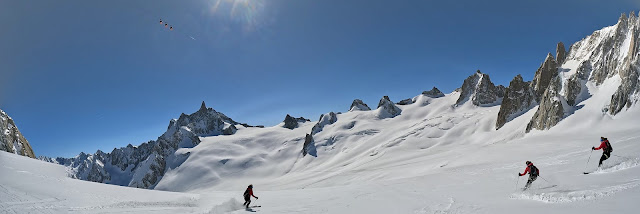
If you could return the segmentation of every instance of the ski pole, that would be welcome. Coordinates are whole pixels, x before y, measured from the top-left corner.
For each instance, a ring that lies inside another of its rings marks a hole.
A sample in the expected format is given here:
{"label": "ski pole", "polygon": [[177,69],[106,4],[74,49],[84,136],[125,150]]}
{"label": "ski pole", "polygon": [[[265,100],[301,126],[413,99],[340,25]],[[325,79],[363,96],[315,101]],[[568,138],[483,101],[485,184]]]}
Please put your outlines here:
{"label": "ski pole", "polygon": [[537,177],[539,177],[546,181],[547,183],[551,184],[553,183],[551,183],[544,178],[540,176]]}
{"label": "ski pole", "polygon": [[516,185],[516,190],[518,188],[519,178],[521,176],[517,176],[519,177],[516,177],[516,182],[517,180]]}
{"label": "ski pole", "polygon": [[586,172],[586,170],[588,166],[588,164],[592,155],[593,151],[593,149],[592,149],[587,162],[585,166],[585,168],[583,172]]}

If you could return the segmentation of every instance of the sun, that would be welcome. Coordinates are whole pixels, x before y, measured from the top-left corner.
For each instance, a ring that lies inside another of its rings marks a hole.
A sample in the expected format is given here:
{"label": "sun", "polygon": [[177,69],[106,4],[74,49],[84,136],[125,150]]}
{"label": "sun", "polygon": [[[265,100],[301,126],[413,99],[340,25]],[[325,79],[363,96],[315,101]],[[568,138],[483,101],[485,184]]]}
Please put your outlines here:
{"label": "sun", "polygon": [[237,22],[244,25],[248,29],[256,29],[262,22],[262,16],[264,11],[265,5],[265,0],[210,0],[210,11],[212,15],[218,16],[222,16],[228,18],[232,21]]}

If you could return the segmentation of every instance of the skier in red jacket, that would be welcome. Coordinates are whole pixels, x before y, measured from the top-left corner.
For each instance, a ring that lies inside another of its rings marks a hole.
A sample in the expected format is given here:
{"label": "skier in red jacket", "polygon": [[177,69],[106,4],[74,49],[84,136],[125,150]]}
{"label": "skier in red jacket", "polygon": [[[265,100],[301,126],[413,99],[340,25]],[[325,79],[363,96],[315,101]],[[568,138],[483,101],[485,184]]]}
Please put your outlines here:
{"label": "skier in red jacket", "polygon": [[611,153],[613,150],[607,138],[601,137],[600,143],[601,142],[600,146],[596,148],[597,147],[592,147],[592,150],[598,150],[603,149],[603,153],[599,162],[599,168],[602,164],[602,162],[610,157]]}
{"label": "skier in red jacket", "polygon": [[532,162],[528,161],[526,161],[527,168],[525,169],[524,173],[518,173],[519,176],[523,176],[529,173],[529,178],[527,184],[526,184],[524,189],[526,190],[527,189],[531,186],[532,182],[534,182],[537,178],[539,175],[539,171],[537,167],[532,164]]}
{"label": "skier in red jacket", "polygon": [[253,186],[251,185],[249,185],[247,189],[245,191],[243,195],[244,197],[245,202],[242,204],[247,206],[245,207],[248,208],[249,208],[249,204],[251,203],[250,196],[252,196],[258,199],[258,197],[254,195],[252,190]]}

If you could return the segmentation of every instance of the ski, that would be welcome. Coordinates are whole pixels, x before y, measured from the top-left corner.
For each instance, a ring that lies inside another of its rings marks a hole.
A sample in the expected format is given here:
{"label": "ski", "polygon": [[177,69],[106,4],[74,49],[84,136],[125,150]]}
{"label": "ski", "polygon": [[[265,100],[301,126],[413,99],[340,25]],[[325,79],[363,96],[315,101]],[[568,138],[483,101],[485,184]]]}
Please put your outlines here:
{"label": "ski", "polygon": [[583,174],[586,174],[584,175],[591,173],[589,172],[583,172]]}

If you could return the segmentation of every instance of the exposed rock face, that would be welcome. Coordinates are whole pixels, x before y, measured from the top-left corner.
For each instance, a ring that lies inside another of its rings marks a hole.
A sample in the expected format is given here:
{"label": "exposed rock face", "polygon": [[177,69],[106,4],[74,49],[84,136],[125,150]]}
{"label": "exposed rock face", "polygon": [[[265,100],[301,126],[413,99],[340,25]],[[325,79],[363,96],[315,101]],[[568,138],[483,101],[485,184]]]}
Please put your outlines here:
{"label": "exposed rock face", "polygon": [[604,80],[616,74],[620,71],[624,69],[625,65],[623,56],[620,52],[628,36],[631,36],[630,31],[634,31],[638,26],[638,19],[633,15],[627,18],[626,14],[622,14],[618,21],[618,23],[611,28],[606,28],[596,32],[589,37],[577,43],[578,47],[583,49],[588,48],[592,48],[593,52],[589,58],[592,63],[594,68],[590,79],[598,85],[604,82]]}
{"label": "exposed rock face", "polygon": [[37,158],[36,157],[29,143],[26,139],[18,129],[14,122],[12,118],[7,115],[4,111],[0,110],[0,151],[4,151],[16,154],[33,158]]}
{"label": "exposed rock face", "polygon": [[543,130],[548,129],[556,125],[564,116],[564,106],[563,102],[567,103],[562,96],[559,96],[559,90],[561,86],[560,79],[557,75],[551,80],[550,85],[544,93],[541,99],[538,109],[529,123],[526,128],[526,133],[533,129]]}
{"label": "exposed rock face", "polygon": [[562,64],[564,62],[566,55],[566,50],[564,44],[561,42],[560,41],[557,45],[556,50],[556,61],[558,64]]}
{"label": "exposed rock face", "polygon": [[329,112],[331,113],[324,114],[320,116],[319,120],[316,125],[312,128],[312,130],[311,134],[313,135],[321,131],[324,127],[324,126],[332,124],[336,122],[337,120],[337,115],[333,112]]}
{"label": "exposed rock face", "polygon": [[189,115],[183,114],[177,119],[171,120],[166,132],[156,140],[147,142],[135,147],[130,144],[126,147],[118,148],[109,153],[98,151],[94,154],[87,154],[83,153],[73,158],[58,158],[54,159],[46,158],[41,159],[67,166],[73,177],[84,180],[141,188],[154,188],[168,170],[176,168],[185,161],[189,154],[175,153],[180,148],[192,148],[200,143],[200,136],[228,135],[235,133],[239,124],[223,114],[205,106],[204,101],[201,107],[197,112]]}
{"label": "exposed rock face", "polygon": [[313,142],[314,144],[313,137],[311,134],[306,134],[305,138],[305,142],[304,142],[302,151],[303,155],[304,156],[305,156],[311,152],[313,152],[314,148],[312,147],[314,147]]}
{"label": "exposed rock face", "polygon": [[[584,68],[589,68],[589,72],[584,73],[588,80],[596,85],[602,84],[606,79],[619,74],[622,81],[620,86],[611,99],[610,103],[604,106],[604,110],[611,114],[616,114],[625,108],[623,106],[629,106],[638,101],[637,91],[638,86],[636,77],[638,72],[637,66],[638,54],[640,50],[639,43],[640,20],[634,13],[630,13],[630,15],[622,14],[616,25],[599,30],[572,45],[565,60],[567,62],[573,60],[584,63]],[[575,104],[580,101],[574,101],[573,95],[577,93],[578,80],[583,78],[572,76],[565,84],[564,89],[568,104]],[[585,89],[584,85],[581,86],[583,92]]]}
{"label": "exposed rock face", "polygon": [[355,99],[352,103],[349,111],[366,111],[371,110],[370,107],[361,100],[359,99]]}
{"label": "exposed rock face", "polygon": [[423,91],[422,94],[428,97],[435,98],[443,97],[444,95],[440,90],[435,87],[434,86],[431,90],[427,91]]}
{"label": "exposed rock face", "polygon": [[412,99],[405,99],[400,101],[396,104],[399,105],[408,105],[414,103]]}
{"label": "exposed rock face", "polygon": [[510,83],[509,87],[506,90],[505,95],[502,101],[498,115],[496,123],[496,130],[501,128],[504,124],[512,120],[513,118],[518,116],[533,107],[535,103],[535,97],[530,87],[530,82],[524,82],[521,75],[517,75]]}
{"label": "exposed rock face", "polygon": [[637,96],[634,100],[632,97],[633,94],[637,94],[640,90],[640,87],[638,87],[639,76],[640,70],[640,63],[638,63],[638,59],[636,59],[633,64],[631,64],[625,69],[620,72],[620,74],[622,81],[615,93],[612,96],[608,111],[609,113],[614,115],[620,112],[625,106],[630,107],[633,103],[637,102]]}
{"label": "exposed rock face", "polygon": [[378,115],[379,118],[392,118],[400,114],[401,113],[401,109],[400,109],[391,101],[390,100],[388,96],[384,96],[380,101],[377,109],[379,110]]}
{"label": "exposed rock face", "polygon": [[564,87],[565,97],[567,101],[567,105],[574,106],[579,102],[579,95],[583,93],[583,89],[585,89],[585,85],[587,81],[588,77],[592,70],[592,67],[589,61],[583,61],[578,68],[575,74],[572,75],[567,81]]}
{"label": "exposed rock face", "polygon": [[486,106],[491,105],[498,104],[500,100],[504,95],[505,90],[504,86],[500,86],[496,87],[490,80],[489,75],[481,73],[478,69],[475,74],[472,75],[465,79],[461,88],[461,92],[460,96],[456,102],[456,105],[461,105],[469,100],[471,100],[474,105],[479,106]]}
{"label": "exposed rock face", "polygon": [[302,117],[297,118],[293,117],[288,114],[287,114],[284,120],[284,128],[293,129],[297,128],[300,122],[306,122],[311,121]]}
{"label": "exposed rock face", "polygon": [[557,76],[558,70],[558,65],[555,60],[553,56],[549,53],[546,58],[542,65],[538,69],[535,74],[532,83],[532,88],[534,92],[535,96],[537,102],[540,102],[541,98],[548,87],[552,78]]}

